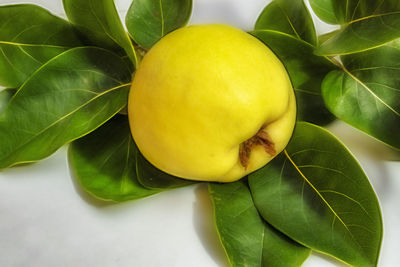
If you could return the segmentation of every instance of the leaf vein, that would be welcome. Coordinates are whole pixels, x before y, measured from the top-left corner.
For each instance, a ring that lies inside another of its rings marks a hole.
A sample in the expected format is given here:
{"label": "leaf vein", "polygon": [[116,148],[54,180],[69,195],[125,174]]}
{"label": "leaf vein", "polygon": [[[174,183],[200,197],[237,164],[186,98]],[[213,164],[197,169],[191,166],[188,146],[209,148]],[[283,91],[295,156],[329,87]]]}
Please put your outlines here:
{"label": "leaf vein", "polygon": [[318,189],[314,186],[302,172],[298,166],[296,164],[291,158],[286,150],[284,150],[284,152],[286,156],[300,175],[307,183],[312,188],[325,204],[328,208],[341,223],[350,235],[355,243],[359,246],[361,247],[361,246],[357,241],[350,230],[342,219],[336,212],[329,203],[322,195]]}

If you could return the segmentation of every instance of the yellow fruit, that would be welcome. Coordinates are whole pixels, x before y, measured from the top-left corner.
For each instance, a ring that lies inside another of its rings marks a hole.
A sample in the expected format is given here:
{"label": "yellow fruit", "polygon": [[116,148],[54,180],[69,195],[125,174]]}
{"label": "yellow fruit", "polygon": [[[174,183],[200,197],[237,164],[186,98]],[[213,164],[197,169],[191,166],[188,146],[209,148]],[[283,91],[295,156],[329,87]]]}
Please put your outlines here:
{"label": "yellow fruit", "polygon": [[160,169],[175,176],[194,180],[227,182],[234,181],[263,166],[286,147],[295,125],[296,107],[294,93],[289,77],[283,65],[270,49],[254,37],[242,31],[226,25],[198,25],[179,29],[165,36],[145,55],[135,75],[129,97],[128,112],[132,134],[139,149],[147,160]]}

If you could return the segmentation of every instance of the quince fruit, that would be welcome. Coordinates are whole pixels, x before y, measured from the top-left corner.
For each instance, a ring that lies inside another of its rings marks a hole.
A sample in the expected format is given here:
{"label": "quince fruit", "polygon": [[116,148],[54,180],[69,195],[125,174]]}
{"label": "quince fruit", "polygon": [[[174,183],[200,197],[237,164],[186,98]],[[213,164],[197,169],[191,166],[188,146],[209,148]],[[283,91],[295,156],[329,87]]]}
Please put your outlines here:
{"label": "quince fruit", "polygon": [[132,135],[140,151],[149,162],[164,172],[187,179],[206,181],[229,182],[234,181],[262,167],[284,149],[290,139],[295,124],[296,110],[295,98],[290,79],[284,66],[271,50],[256,38],[238,29],[224,25],[199,25],[182,28],[168,34],[152,47],[144,57],[134,77],[129,97],[128,112]]}

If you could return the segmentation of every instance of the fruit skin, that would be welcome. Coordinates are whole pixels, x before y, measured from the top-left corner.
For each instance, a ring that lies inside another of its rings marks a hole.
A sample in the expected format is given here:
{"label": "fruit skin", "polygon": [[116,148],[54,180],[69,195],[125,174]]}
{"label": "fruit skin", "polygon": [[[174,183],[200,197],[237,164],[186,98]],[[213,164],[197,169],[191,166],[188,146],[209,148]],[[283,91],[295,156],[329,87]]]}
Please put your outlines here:
{"label": "fruit skin", "polygon": [[234,181],[263,166],[275,156],[267,153],[261,145],[252,147],[247,167],[243,167],[239,158],[239,150],[242,143],[251,138],[262,128],[268,135],[275,146],[276,154],[283,150],[291,137],[295,123],[296,111],[295,98],[291,82],[283,65],[270,49],[254,37],[238,29],[224,25],[197,25],[179,29],[165,36],[145,55],[134,77],[129,97],[128,112],[132,135],[139,149],[147,160],[161,170],[173,175],[188,179],[206,181],[229,182]]}

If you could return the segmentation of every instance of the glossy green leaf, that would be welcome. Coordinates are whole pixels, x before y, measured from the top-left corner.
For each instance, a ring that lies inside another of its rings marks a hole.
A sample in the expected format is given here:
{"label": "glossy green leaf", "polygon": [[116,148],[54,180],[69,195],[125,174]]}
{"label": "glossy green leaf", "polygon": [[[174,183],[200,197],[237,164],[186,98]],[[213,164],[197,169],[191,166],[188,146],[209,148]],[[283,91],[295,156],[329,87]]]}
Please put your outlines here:
{"label": "glossy green leaf", "polygon": [[396,11],[400,11],[400,2],[397,0],[330,0],[310,0],[310,4],[315,13],[323,20],[328,23],[335,24],[344,24],[364,17],[387,13]]}
{"label": "glossy green leaf", "polygon": [[127,117],[125,116],[117,115],[101,127],[86,136],[75,141],[69,146],[69,160],[72,171],[79,182],[86,191],[96,197],[105,200],[111,200],[119,202],[124,201],[142,198],[158,193],[158,190],[152,190],[145,188],[138,182],[136,174],[136,160],[137,148],[132,138]]}
{"label": "glossy green leaf", "polygon": [[281,231],[298,242],[317,251],[331,255],[353,266],[376,266],[378,260],[382,238],[382,220],[378,201],[368,179],[360,166],[348,150],[334,136],[324,129],[308,123],[298,122],[294,134],[285,151],[280,154],[265,167],[249,175],[249,184],[256,207],[264,219]]}
{"label": "glossy green leaf", "polygon": [[69,20],[81,30],[93,45],[102,47],[116,52],[121,55],[125,54],[121,50],[122,47],[126,54],[134,65],[137,66],[137,57],[132,43],[121,21],[113,0],[63,0],[64,8]]}
{"label": "glossy green leaf", "polygon": [[308,43],[298,39],[290,35],[279,32],[268,30],[258,30],[251,33],[269,46],[282,61],[287,69],[295,91],[298,111],[297,119],[312,122],[318,124],[326,124],[332,121],[334,118],[326,108],[321,95],[321,83],[326,74],[335,69],[335,66],[326,58],[314,55],[314,46]]}
{"label": "glossy green leaf", "polygon": [[49,60],[54,57],[72,47],[79,46],[81,43],[72,26],[66,21],[53,15],[46,10],[38,6],[27,4],[22,5],[0,6],[0,85],[13,88],[18,88],[32,73]]}
{"label": "glossy green leaf", "polygon": [[5,110],[13,95],[15,94],[16,90],[17,89],[6,88],[8,89],[0,89],[0,113],[1,113]]}
{"label": "glossy green leaf", "polygon": [[394,147],[400,149],[400,140],[399,136],[400,128],[400,42],[397,42],[364,52],[343,57],[343,61],[345,65],[344,69],[331,72],[325,79],[323,83],[322,93],[327,106],[337,117],[355,127]]}
{"label": "glossy green leaf", "polygon": [[209,190],[214,209],[214,213],[216,224],[220,239],[229,259],[231,266],[264,266],[275,267],[300,266],[310,254],[310,250],[288,238],[268,224],[263,221],[254,205],[247,183],[243,179],[236,182],[223,184],[209,183]]}
{"label": "glossy green leaf", "polygon": [[255,30],[272,30],[277,31],[291,35],[301,40],[303,40],[311,44],[316,45],[317,43],[317,39],[313,21],[309,12],[303,1],[304,0],[274,0],[268,5],[266,7],[259,16],[255,25]]}
{"label": "glossy green leaf", "polygon": [[36,161],[47,157],[61,146],[94,130],[110,118],[126,105],[130,83],[131,73],[121,58],[106,50],[98,48],[76,48],[67,51],[47,62],[24,83],[13,97],[4,112],[0,114],[0,169],[19,163]]}
{"label": "glossy green leaf", "polygon": [[173,176],[164,172],[160,170],[155,167],[145,159],[143,155],[138,151],[137,156],[137,176],[140,183],[145,187],[151,189],[170,189],[182,187],[194,184],[197,182],[188,180]]}
{"label": "glossy green leaf", "polygon": [[325,42],[316,50],[316,54],[321,55],[340,55],[353,53],[375,48],[400,37],[400,11],[393,12],[376,15],[371,16],[356,20],[346,25],[336,34],[331,38]]}
{"label": "glossy green leaf", "polygon": [[151,48],[157,41],[170,32],[185,25],[188,21],[190,17],[192,8],[192,0],[133,0],[126,17],[126,26],[131,36],[136,43],[147,49]]}

